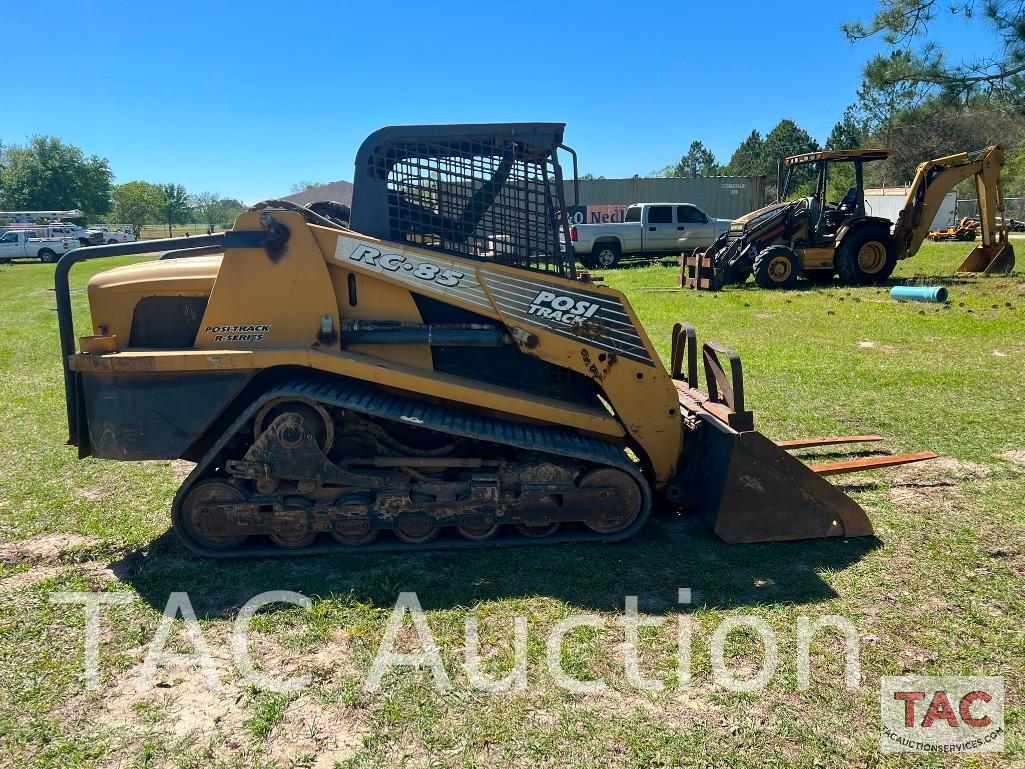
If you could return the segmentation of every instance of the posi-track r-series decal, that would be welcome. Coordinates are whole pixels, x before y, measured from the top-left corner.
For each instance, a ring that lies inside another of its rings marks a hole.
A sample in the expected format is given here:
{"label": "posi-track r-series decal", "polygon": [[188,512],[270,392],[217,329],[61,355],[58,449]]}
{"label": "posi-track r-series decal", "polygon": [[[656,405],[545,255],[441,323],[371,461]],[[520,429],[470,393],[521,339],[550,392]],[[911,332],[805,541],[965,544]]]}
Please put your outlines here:
{"label": "posi-track r-series decal", "polygon": [[227,325],[207,326],[203,333],[215,335],[213,341],[217,343],[233,342],[258,342],[263,340],[265,336],[271,329],[271,324],[237,324],[235,325]]}

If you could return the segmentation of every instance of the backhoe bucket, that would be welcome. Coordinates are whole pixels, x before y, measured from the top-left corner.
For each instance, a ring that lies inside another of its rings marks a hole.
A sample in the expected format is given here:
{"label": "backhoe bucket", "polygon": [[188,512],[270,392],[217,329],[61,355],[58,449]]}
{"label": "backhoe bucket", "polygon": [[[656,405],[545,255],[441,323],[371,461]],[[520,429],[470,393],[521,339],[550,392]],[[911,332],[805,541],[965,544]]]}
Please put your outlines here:
{"label": "backhoe bucket", "polygon": [[[680,472],[665,490],[669,499],[700,514],[713,531],[729,544],[831,537],[871,536],[875,532],[867,515],[860,505],[824,479],[822,475],[892,466],[936,457],[928,451],[912,455],[880,456],[810,467],[787,453],[791,450],[829,445],[878,441],[880,436],[868,435],[788,441],[777,444],[754,429],[752,412],[744,410],[743,374],[738,354],[714,342],[702,347],[708,394],[697,389],[697,348],[695,330],[689,325],[675,324],[673,342],[672,369],[687,430]],[[727,356],[731,374],[727,377],[718,356]],[[681,371],[686,356],[687,372]]]}
{"label": "backhoe bucket", "polygon": [[982,273],[986,275],[1007,275],[1011,273],[1015,264],[1013,248],[1009,242],[999,242],[989,245],[980,245],[975,247],[956,271],[956,273]]}

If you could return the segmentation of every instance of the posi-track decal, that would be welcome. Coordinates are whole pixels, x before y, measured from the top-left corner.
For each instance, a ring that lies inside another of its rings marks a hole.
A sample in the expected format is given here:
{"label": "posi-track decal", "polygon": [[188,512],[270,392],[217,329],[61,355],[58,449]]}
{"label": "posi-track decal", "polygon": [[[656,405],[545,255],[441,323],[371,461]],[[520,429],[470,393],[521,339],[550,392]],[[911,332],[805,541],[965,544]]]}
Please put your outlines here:
{"label": "posi-track decal", "polygon": [[599,303],[580,300],[575,297],[546,290],[540,290],[532,300],[528,309],[528,314],[569,325],[578,324],[594,316],[600,308]]}
{"label": "posi-track decal", "polygon": [[386,248],[351,237],[341,236],[337,242],[335,258],[340,262],[354,265],[366,270],[390,276],[414,288],[418,293],[441,295],[473,305],[481,309],[494,310],[471,268],[440,255],[428,258],[417,252],[390,244]]}
{"label": "posi-track decal", "polygon": [[205,328],[204,333],[214,333],[214,342],[257,342],[264,340],[265,335],[271,331],[271,324],[244,324],[242,325],[227,325],[209,326]]}
{"label": "posi-track decal", "polygon": [[532,273],[524,273],[523,277],[484,268],[479,273],[503,315],[546,328],[558,334],[648,365],[654,365],[650,354],[618,297],[613,295],[546,283]]}
{"label": "posi-track decal", "polygon": [[421,294],[442,296],[494,313],[494,306],[478,280],[479,275],[504,316],[546,328],[564,337],[653,366],[652,358],[619,299],[612,295],[547,283],[539,273],[523,272],[522,277],[481,267],[475,271],[466,264],[438,255],[426,256],[417,251],[393,244],[378,244],[343,235],[337,242],[335,260],[367,271],[389,276]]}

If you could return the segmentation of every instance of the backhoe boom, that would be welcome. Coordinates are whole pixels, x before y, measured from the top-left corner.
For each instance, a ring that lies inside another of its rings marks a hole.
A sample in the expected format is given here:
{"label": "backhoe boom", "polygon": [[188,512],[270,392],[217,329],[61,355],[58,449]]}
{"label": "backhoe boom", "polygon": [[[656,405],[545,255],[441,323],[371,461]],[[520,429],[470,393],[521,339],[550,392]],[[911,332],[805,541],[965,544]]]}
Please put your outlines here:
{"label": "backhoe boom", "polygon": [[1006,157],[997,144],[980,150],[959,153],[923,162],[919,165],[894,228],[894,237],[898,250],[898,259],[910,258],[916,254],[929,233],[930,227],[944,197],[961,182],[971,177],[975,178],[981,226],[981,242],[968,256],[957,272],[1010,273],[1014,265],[1013,249],[1007,241],[1006,227],[997,224],[998,213],[1003,220],[1003,198],[1000,183],[1000,173]]}

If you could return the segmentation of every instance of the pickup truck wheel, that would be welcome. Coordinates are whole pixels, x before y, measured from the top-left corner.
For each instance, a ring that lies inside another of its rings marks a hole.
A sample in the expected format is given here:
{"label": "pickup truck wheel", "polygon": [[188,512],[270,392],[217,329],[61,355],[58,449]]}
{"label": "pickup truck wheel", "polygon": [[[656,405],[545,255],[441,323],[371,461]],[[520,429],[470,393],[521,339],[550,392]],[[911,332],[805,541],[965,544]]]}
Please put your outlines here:
{"label": "pickup truck wheel", "polygon": [[596,244],[592,251],[591,260],[595,268],[611,269],[617,266],[621,256],[621,252],[619,243],[609,242]]}
{"label": "pickup truck wheel", "polygon": [[787,246],[777,245],[765,249],[756,256],[753,265],[753,272],[756,284],[763,288],[792,288],[797,282],[799,271],[798,259],[795,253]]}
{"label": "pickup truck wheel", "polygon": [[49,249],[42,249],[38,252],[38,256],[41,262],[47,264],[55,262],[57,260],[56,253]]}
{"label": "pickup truck wheel", "polygon": [[108,245],[114,245],[118,243],[119,242],[115,239],[109,239],[106,241]]}

